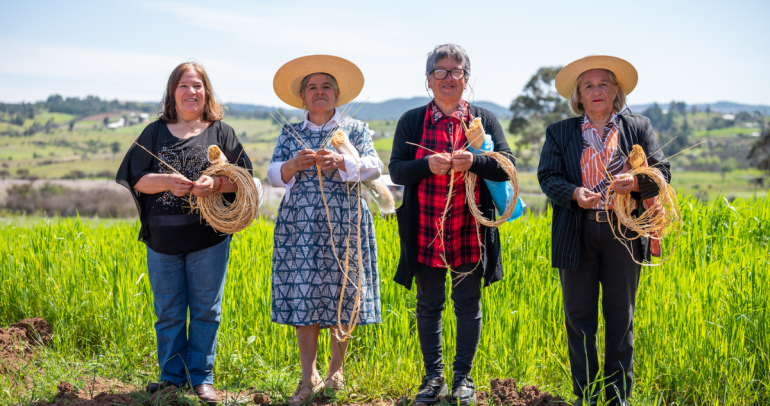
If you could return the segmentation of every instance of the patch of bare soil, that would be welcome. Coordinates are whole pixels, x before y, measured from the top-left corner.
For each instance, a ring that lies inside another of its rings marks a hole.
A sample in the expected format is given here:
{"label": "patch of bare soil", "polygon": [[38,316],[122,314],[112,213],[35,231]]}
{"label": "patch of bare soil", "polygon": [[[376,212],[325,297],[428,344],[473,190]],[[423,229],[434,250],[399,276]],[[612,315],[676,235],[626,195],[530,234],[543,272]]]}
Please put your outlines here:
{"label": "patch of bare soil", "polygon": [[50,402],[38,402],[33,406],[112,406],[116,405],[135,406],[168,406],[185,404],[180,399],[182,394],[180,390],[172,388],[168,388],[163,391],[150,395],[143,391],[137,391],[126,393],[116,393],[100,392],[91,398],[89,395],[82,390],[77,392],[72,384],[65,382],[61,382],[57,388],[59,392]]}
{"label": "patch of bare soil", "polygon": [[[187,405],[194,403],[195,396],[191,391],[184,389],[169,388],[151,395],[147,393],[144,389],[124,384],[118,381],[103,378],[98,377],[83,377],[77,382],[80,387],[79,391],[76,386],[68,382],[62,382],[57,386],[58,394],[49,402],[44,401],[36,403],[32,406],[112,406],[116,405],[129,406],[164,406]],[[220,390],[216,390],[222,400],[226,400],[229,404],[235,401],[239,404],[244,403],[255,396],[253,392],[246,392],[236,393]],[[84,382],[81,386],[79,381]]]}
{"label": "patch of bare soil", "polygon": [[28,362],[34,346],[39,345],[47,345],[50,343],[53,331],[52,326],[42,318],[28,318],[12,325],[6,329],[0,329],[0,374],[5,374],[9,372],[16,371],[23,365]]}
{"label": "patch of bare soil", "polygon": [[541,391],[537,386],[529,385],[518,388],[516,379],[512,378],[501,379],[497,378],[490,381],[490,389],[489,393],[481,392],[477,395],[479,403],[493,404],[497,406],[565,406],[564,400],[545,391]]}

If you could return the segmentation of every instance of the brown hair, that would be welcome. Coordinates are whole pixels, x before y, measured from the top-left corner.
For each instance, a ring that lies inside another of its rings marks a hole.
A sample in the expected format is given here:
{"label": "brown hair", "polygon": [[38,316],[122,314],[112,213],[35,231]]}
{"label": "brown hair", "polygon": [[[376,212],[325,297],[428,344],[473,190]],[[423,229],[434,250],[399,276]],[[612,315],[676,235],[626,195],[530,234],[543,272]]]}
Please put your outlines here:
{"label": "brown hair", "polygon": [[216,99],[210,80],[203,67],[199,64],[195,62],[186,62],[179,65],[171,72],[163,98],[159,106],[158,119],[166,123],[177,123],[177,115],[174,97],[176,88],[185,72],[191,70],[195,72],[203,82],[206,96],[205,106],[201,117],[203,121],[212,122],[220,120],[224,117],[224,113],[226,106],[221,105]]}
{"label": "brown hair", "polygon": [[[322,72],[317,72],[308,75],[303,78],[300,85],[300,90],[299,92],[301,96],[304,92],[308,84],[311,77],[318,74],[325,74],[332,85],[338,97],[339,95],[339,86],[335,77],[329,74]],[[302,98],[303,107],[304,105],[304,99]]]}
{"label": "brown hair", "polygon": [[[582,72],[576,81],[576,85],[569,99],[569,105],[574,114],[578,115],[582,115],[585,111],[583,104],[580,102],[579,89],[585,72]],[[618,90],[615,98],[613,101],[613,109],[616,113],[620,113],[626,105],[626,95],[620,86],[618,86]],[[610,80],[614,87],[618,85],[618,81],[613,71],[605,70],[608,74]]]}

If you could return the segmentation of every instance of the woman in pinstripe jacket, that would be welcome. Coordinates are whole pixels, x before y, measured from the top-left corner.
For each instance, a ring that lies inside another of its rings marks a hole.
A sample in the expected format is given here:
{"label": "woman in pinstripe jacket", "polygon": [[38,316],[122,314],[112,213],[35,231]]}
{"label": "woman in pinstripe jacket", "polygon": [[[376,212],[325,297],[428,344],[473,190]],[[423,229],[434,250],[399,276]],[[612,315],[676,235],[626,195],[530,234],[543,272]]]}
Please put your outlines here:
{"label": "woman in pinstripe jacket", "polygon": [[[633,317],[642,260],[649,261],[649,239],[641,238],[632,241],[633,258],[620,241],[616,240],[609,225],[605,209],[610,202],[605,201],[607,188],[620,195],[632,195],[640,210],[644,210],[641,201],[658,195],[657,185],[648,177],[627,175],[625,161],[633,145],[640,145],[648,157],[648,164],[657,166],[670,181],[669,164],[660,150],[649,120],[645,117],[629,114],[616,114],[625,107],[625,97],[637,84],[637,72],[631,64],[621,59],[607,56],[589,56],[566,65],[556,77],[556,87],[560,94],[570,100],[570,106],[577,116],[548,125],[538,170],[538,177],[542,190],[554,204],[552,227],[552,266],[558,268],[561,281],[574,394],[579,397],[575,404],[594,404],[603,386],[610,405],[625,405],[633,386]],[[596,343],[600,284],[602,293],[602,306],[605,322],[605,347],[604,378],[599,386],[595,380],[600,371]]]}

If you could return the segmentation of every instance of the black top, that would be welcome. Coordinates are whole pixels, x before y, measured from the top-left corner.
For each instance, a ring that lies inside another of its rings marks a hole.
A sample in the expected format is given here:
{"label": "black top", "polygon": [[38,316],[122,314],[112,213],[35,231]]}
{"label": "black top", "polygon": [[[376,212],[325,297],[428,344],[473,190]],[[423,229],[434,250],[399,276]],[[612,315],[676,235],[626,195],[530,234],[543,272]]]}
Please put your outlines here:
{"label": "black top", "polygon": [[[394,281],[410,289],[418,260],[418,246],[417,241],[420,206],[418,195],[419,182],[432,174],[428,162],[428,158],[415,159],[418,146],[407,144],[409,142],[420,144],[423,134],[427,105],[408,111],[399,119],[394,137],[392,152],[388,168],[391,179],[396,184],[404,185],[403,203],[396,211],[399,231],[401,254]],[[480,225],[484,250],[481,260],[484,273],[485,286],[502,279],[503,273],[500,241],[498,229]],[[510,160],[515,163],[505,138],[503,130],[494,114],[485,109],[471,105],[470,110],[472,116],[481,118],[485,133],[490,134],[494,145],[494,151],[507,153]],[[497,181],[508,181],[508,176],[497,161],[489,157],[475,154],[470,170],[481,178]],[[480,209],[485,218],[494,219],[496,215],[495,208],[491,194],[484,182],[479,181],[480,189]]]}
{"label": "black top", "polygon": [[[116,176],[116,181],[130,190],[138,208],[141,224],[139,239],[154,251],[168,255],[183,254],[211,247],[223,241],[229,235],[219,233],[202,221],[199,214],[191,212],[188,200],[189,195],[180,198],[175,196],[169,191],[156,194],[143,194],[134,189],[135,184],[145,175],[151,173],[169,174],[174,172],[142,148],[132,144],[125,157]],[[210,145],[217,145],[227,158],[229,162],[245,168],[251,171],[252,167],[251,162],[231,127],[220,121],[216,121],[198,135],[187,139],[180,139],[172,135],[165,123],[157,120],[146,127],[136,142],[192,181],[196,181],[210,165],[207,150]],[[232,203],[235,198],[235,193],[224,193],[224,197]]]}
{"label": "black top", "polygon": [[[552,254],[552,267],[573,270],[578,269],[580,248],[580,237],[584,210],[571,198],[575,188],[582,186],[582,175],[580,164],[583,143],[580,117],[574,117],[550,124],[546,131],[546,139],[542,149],[537,175],[542,190],[553,203],[552,236],[551,250]],[[627,157],[633,145],[640,145],[644,151],[649,165],[660,169],[667,182],[670,182],[670,165],[660,149],[649,119],[640,115],[622,114],[617,116],[619,121],[618,135],[620,151]],[[656,183],[648,177],[638,175],[640,192],[631,192],[631,197],[639,202],[657,195],[659,191]],[[644,260],[650,262],[649,238],[641,238]],[[643,204],[638,204],[637,216],[644,211]],[[628,255],[625,251],[619,255]]]}

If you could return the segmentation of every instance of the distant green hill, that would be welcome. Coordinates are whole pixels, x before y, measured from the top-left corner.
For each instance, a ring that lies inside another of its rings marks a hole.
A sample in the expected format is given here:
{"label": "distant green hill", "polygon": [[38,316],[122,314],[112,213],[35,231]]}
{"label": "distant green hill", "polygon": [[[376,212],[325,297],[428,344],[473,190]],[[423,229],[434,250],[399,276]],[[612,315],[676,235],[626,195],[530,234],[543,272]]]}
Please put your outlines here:
{"label": "distant green hill", "polygon": [[[354,117],[363,120],[398,120],[404,112],[414,108],[426,105],[430,100],[428,97],[415,97],[406,99],[404,98],[393,99],[382,102],[354,102],[350,108],[350,115],[358,110]],[[260,105],[245,104],[237,103],[225,103],[229,108],[228,113],[232,115],[239,116],[246,114],[261,118],[262,115],[269,117],[268,113],[274,111],[274,108]],[[473,103],[480,107],[485,108],[493,112],[498,118],[503,119],[510,117],[511,113],[507,108],[491,102],[480,101]],[[292,109],[288,109],[289,114],[297,116],[301,114],[300,110]]]}
{"label": "distant green hill", "polygon": [[[690,107],[695,106],[699,111],[705,111],[708,107],[711,112],[717,113],[734,114],[742,112],[755,113],[753,112],[758,111],[764,115],[770,115],[770,106],[764,105],[749,105],[724,101],[719,101],[719,102],[708,104],[709,103],[694,104],[688,105]],[[653,106],[654,102],[649,104],[632,105],[628,107],[635,113],[639,113]],[[670,104],[666,103],[658,103],[660,107],[665,109]]]}

